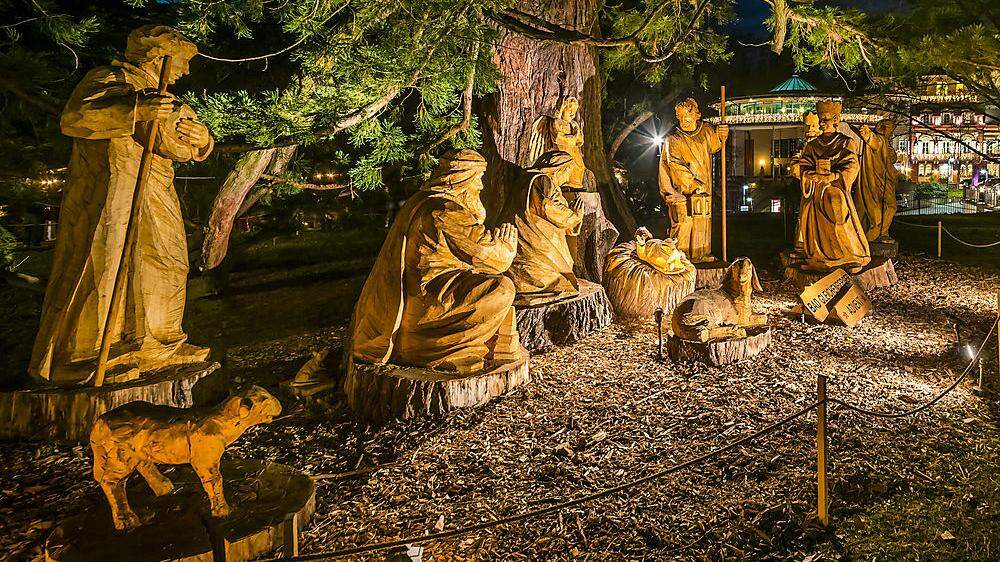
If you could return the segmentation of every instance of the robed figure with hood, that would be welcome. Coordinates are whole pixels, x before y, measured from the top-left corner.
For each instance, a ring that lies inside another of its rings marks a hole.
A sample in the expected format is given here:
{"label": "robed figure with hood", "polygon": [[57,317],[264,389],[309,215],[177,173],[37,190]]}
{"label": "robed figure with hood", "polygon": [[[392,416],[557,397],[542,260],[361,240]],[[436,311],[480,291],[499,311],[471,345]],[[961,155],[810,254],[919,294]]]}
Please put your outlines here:
{"label": "robed figure with hood", "polygon": [[[189,264],[182,211],[173,184],[173,163],[207,159],[213,148],[213,139],[190,107],[170,95],[159,95],[157,89],[162,61],[167,54],[172,58],[166,82],[171,83],[188,73],[188,64],[198,48],[169,26],[145,25],[129,34],[124,61],[91,70],[76,87],[63,110],[60,123],[62,132],[74,141],[60,212],[58,239],[29,370],[36,379],[59,384],[83,383],[94,373],[117,270],[122,266],[126,276],[124,306],[110,332],[109,381],[124,380],[167,365],[205,360],[209,350],[187,344],[182,327]],[[143,148],[153,119],[160,121],[159,135],[154,139],[151,168],[137,216],[137,237],[134,250],[125,263],[120,263]]]}
{"label": "robed figure with hood", "polygon": [[446,152],[431,178],[400,209],[362,290],[352,318],[348,351],[351,360],[375,364],[389,363],[463,373],[476,373],[494,365],[520,359],[522,353],[516,328],[513,304],[515,296],[514,282],[504,275],[513,261],[517,246],[517,231],[508,223],[489,231],[484,225],[486,211],[480,200],[486,163],[482,155],[470,149]]}
{"label": "robed figure with hood", "polygon": [[868,125],[863,125],[858,132],[863,141],[859,186],[854,195],[855,204],[868,241],[891,242],[889,230],[897,209],[896,196],[897,172],[894,166],[898,157],[892,146],[891,137],[896,124],[887,118],[876,123],[874,131]]}
{"label": "robed figure with hood", "polygon": [[563,194],[562,188],[571,177],[575,164],[572,156],[565,151],[551,151],[543,154],[527,172],[527,177],[510,194],[500,215],[501,221],[513,223],[517,227],[518,241],[517,254],[508,273],[513,280],[517,293],[516,304],[526,306],[546,303],[579,295],[579,282],[573,271],[574,262],[566,236],[578,234],[583,216],[583,200],[577,200],[570,205]]}

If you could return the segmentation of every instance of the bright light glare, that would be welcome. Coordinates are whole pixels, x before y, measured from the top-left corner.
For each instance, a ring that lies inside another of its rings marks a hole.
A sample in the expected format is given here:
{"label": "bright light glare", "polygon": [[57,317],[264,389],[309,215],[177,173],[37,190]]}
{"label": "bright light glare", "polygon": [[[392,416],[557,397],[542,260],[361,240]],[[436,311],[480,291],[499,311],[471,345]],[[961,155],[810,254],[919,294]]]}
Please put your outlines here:
{"label": "bright light glare", "polygon": [[965,349],[966,355],[967,355],[969,359],[971,359],[975,357],[975,351],[971,344],[966,344]]}
{"label": "bright light glare", "polygon": [[664,140],[664,137],[660,136],[656,136],[652,139],[655,145],[662,145]]}

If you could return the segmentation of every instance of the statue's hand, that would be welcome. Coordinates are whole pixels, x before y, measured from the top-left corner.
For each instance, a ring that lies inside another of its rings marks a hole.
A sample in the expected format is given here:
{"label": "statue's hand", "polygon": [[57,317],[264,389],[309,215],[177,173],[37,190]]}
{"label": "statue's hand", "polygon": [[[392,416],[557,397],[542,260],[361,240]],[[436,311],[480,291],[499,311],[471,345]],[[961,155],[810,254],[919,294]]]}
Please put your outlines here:
{"label": "statue's hand", "polygon": [[206,126],[199,122],[188,118],[177,120],[176,129],[179,137],[182,141],[186,142],[199,149],[207,146],[210,140],[210,135]]}
{"label": "statue's hand", "polygon": [[872,141],[873,133],[871,129],[868,125],[863,125],[860,129],[859,135],[866,143],[870,143]]}
{"label": "statue's hand", "polygon": [[497,227],[493,232],[495,238],[508,248],[513,249],[516,247],[517,239],[517,229],[512,223],[505,223]]}
{"label": "statue's hand", "polygon": [[719,123],[716,127],[716,132],[719,137],[721,142],[724,144],[727,138],[729,133],[729,129],[728,125]]}
{"label": "statue's hand", "polygon": [[570,204],[570,209],[576,214],[582,214],[585,206],[584,202],[582,198],[578,198]]}
{"label": "statue's hand", "polygon": [[156,92],[149,93],[141,93],[137,103],[136,112],[136,120],[142,122],[151,121],[155,119],[164,119],[168,117],[173,110],[174,98],[171,94],[160,94]]}

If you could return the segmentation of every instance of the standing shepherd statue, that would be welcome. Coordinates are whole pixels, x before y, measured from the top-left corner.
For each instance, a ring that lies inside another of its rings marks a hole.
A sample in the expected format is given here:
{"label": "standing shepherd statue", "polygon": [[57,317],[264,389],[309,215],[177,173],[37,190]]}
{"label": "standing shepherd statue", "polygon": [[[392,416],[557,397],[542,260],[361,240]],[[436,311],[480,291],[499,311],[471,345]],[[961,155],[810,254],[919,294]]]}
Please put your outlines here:
{"label": "standing shepherd statue", "polygon": [[[164,80],[170,84],[188,73],[188,63],[197,52],[196,46],[171,27],[149,24],[133,31],[128,37],[125,61],[94,69],[78,84],[61,115],[61,131],[74,139],[69,176],[62,203],[57,244],[29,372],[37,379],[63,385],[87,381],[94,373],[118,268],[125,267],[125,303],[110,331],[111,353],[108,365],[123,368],[129,377],[170,364],[203,361],[209,350],[189,345],[182,329],[188,267],[186,239],[179,201],[173,186],[173,162],[202,161],[212,152],[213,139],[190,107],[170,95],[157,93],[158,78],[165,55],[173,59]],[[153,152],[149,175],[138,209],[136,243],[125,263],[120,263],[144,146],[153,120],[159,121],[159,134],[152,140]]]}
{"label": "standing shepherd statue", "polygon": [[723,124],[714,127],[703,122],[697,103],[694,99],[689,98],[675,106],[678,125],[667,137],[662,148],[659,166],[659,190],[668,209],[671,224],[669,236],[677,241],[677,246],[694,263],[715,261],[712,255],[712,166],[711,155],[721,151],[728,136],[728,126]]}

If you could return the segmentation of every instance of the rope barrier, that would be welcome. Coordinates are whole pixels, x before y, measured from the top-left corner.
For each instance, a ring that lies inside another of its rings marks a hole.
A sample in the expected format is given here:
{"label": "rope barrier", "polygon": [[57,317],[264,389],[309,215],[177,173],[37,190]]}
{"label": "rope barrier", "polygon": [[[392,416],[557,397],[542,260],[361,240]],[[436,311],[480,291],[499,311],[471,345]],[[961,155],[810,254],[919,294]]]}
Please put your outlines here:
{"label": "rope barrier", "polygon": [[828,402],[842,406],[846,409],[860,414],[882,418],[900,418],[905,417],[919,413],[929,408],[941,400],[948,394],[952,392],[968,375],[972,369],[978,362],[981,354],[987,343],[998,325],[999,317],[993,323],[989,331],[969,364],[959,376],[944,390],[927,403],[907,411],[895,413],[874,411],[865,409],[855,405],[847,403],[842,400],[834,398],[828,399]]}
{"label": "rope barrier", "polygon": [[900,220],[897,218],[892,221],[896,224],[900,224],[913,227],[926,228],[931,228],[935,229],[938,228],[934,225],[927,225],[912,223]]}
{"label": "rope barrier", "polygon": [[747,436],[722,447],[632,481],[571,500],[510,516],[447,531],[416,536],[404,539],[349,548],[333,551],[270,559],[264,562],[301,562],[330,559],[352,555],[372,552],[449,538],[529,519],[537,518],[559,511],[613,495],[642,485],[670,474],[713,459],[746,443],[770,433],[816,408],[821,402],[817,401]]}
{"label": "rope barrier", "polygon": [[985,244],[975,244],[964,241],[960,239],[955,235],[949,231],[945,226],[942,230],[957,242],[970,247],[979,248],[987,248],[995,246],[1000,245],[1000,240],[991,243]]}

